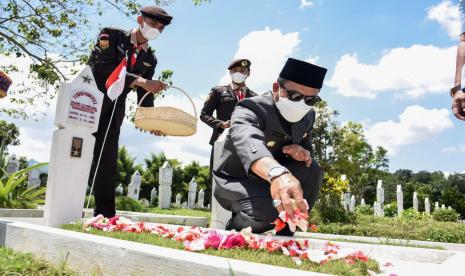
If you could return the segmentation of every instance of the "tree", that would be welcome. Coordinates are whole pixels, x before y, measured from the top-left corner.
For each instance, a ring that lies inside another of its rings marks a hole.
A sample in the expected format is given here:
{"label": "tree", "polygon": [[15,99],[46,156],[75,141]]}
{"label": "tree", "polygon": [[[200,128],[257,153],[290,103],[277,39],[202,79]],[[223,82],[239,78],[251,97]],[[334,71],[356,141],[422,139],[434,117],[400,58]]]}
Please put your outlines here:
{"label": "tree", "polygon": [[[12,123],[8,123],[2,120],[0,120],[0,168],[3,169],[5,168],[7,160],[7,147],[10,145],[19,145],[20,143],[19,138],[18,140],[19,135],[19,131],[17,127]],[[3,171],[0,170],[0,175],[3,175]]]}
{"label": "tree", "polygon": [[323,168],[326,174],[333,178],[339,178],[342,174],[346,175],[349,181],[351,192],[359,197],[368,197],[368,202],[374,199],[374,192],[376,185],[377,179],[381,179],[387,175],[388,164],[388,160],[386,156],[387,152],[384,148],[380,147],[373,149],[371,145],[365,140],[363,127],[360,123],[348,122],[342,125],[337,123],[335,119],[339,114],[336,110],[332,110],[328,107],[326,102],[322,102],[316,109],[317,116],[313,132],[314,157]]}
{"label": "tree", "polygon": [[[101,16],[105,11],[115,10],[127,17],[136,15],[142,6],[155,4],[165,6],[174,2],[169,0],[142,1],[124,0],[77,0],[71,1],[49,0],[11,0],[0,2],[0,54],[9,57],[27,57],[32,63],[29,69],[30,78],[34,80],[20,86],[19,90],[10,92],[10,101],[21,105],[32,105],[41,98],[45,103],[55,96],[58,84],[64,82],[75,73],[70,67],[77,64],[81,64],[86,62],[93,40],[86,35],[93,26],[91,19],[97,15]],[[11,116],[27,118],[31,109],[15,109],[0,107],[0,112],[5,113]],[[14,64],[0,67],[0,69],[8,73],[18,71],[18,67]],[[209,0],[192,0],[194,4],[198,5]],[[31,89],[32,85],[36,86],[33,95],[25,94]],[[43,88],[42,90],[36,91],[37,88]]]}

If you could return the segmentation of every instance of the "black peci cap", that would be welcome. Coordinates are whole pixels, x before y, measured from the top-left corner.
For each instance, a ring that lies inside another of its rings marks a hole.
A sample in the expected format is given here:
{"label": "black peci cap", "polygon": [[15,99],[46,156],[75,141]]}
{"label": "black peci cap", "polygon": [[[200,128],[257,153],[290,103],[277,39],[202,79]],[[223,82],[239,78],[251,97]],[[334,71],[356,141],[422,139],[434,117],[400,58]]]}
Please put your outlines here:
{"label": "black peci cap", "polygon": [[279,76],[281,78],[298,83],[305,86],[319,89],[322,87],[325,76],[327,69],[304,61],[295,59],[293,58],[289,58],[283,68]]}
{"label": "black peci cap", "polygon": [[143,8],[142,8],[140,12],[141,12],[142,16],[144,16],[155,20],[161,23],[166,26],[170,24],[173,17],[168,14],[165,10],[159,7],[155,6],[147,6]]}

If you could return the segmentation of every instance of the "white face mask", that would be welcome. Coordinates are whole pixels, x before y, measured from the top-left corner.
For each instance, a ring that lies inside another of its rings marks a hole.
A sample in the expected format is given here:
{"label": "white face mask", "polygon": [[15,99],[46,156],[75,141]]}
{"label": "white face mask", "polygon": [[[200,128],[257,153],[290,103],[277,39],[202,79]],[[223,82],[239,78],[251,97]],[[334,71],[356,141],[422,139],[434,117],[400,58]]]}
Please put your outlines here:
{"label": "white face mask", "polygon": [[245,82],[246,78],[247,80],[247,75],[245,75],[239,72],[235,72],[230,74],[231,76],[232,81],[235,83],[240,83],[238,84]]}
{"label": "white face mask", "polygon": [[144,21],[141,28],[139,25],[139,28],[143,36],[148,40],[153,40],[157,38],[160,35],[160,31],[156,28],[149,27]]}
{"label": "white face mask", "polygon": [[294,123],[300,121],[312,108],[311,106],[307,105],[303,99],[297,102],[294,102],[290,100],[286,97],[281,97],[281,88],[279,88],[279,101],[275,102],[275,104],[279,111],[282,116],[289,122]]}

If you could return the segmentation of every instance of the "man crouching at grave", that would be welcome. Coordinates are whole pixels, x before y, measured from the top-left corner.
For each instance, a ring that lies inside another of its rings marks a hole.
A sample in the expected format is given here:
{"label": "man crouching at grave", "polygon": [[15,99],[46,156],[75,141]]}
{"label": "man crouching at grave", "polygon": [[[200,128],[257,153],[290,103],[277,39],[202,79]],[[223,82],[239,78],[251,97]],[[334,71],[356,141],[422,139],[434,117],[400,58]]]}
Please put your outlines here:
{"label": "man crouching at grave", "polygon": [[[220,158],[214,162],[213,176],[216,183],[214,194],[221,206],[233,213],[226,226],[227,230],[239,230],[251,226],[254,233],[261,233],[275,228],[273,223],[278,217],[278,212],[285,211],[292,221],[297,209],[306,214],[311,210],[318,196],[323,177],[323,169],[313,160],[311,137],[315,116],[314,105],[321,101],[318,95],[324,79],[327,69],[302,61],[289,58],[279,76],[277,82],[273,83],[272,90],[262,95],[240,101],[232,114],[230,131],[225,140],[224,149]],[[288,225],[276,234],[283,235],[292,235]]]}
{"label": "man crouching at grave", "polygon": [[[157,80],[152,80],[157,62],[152,50],[148,45],[148,41],[156,39],[170,23],[173,18],[164,10],[155,6],[147,6],[142,9],[137,19],[138,26],[130,31],[125,31],[113,28],[104,28],[100,33],[95,47],[90,56],[89,63],[98,87],[105,95],[101,113],[98,131],[94,135],[96,139],[91,171],[88,182],[92,183],[96,169],[94,188],[95,204],[94,215],[101,214],[106,217],[115,217],[115,186],[114,179],[117,167],[118,145],[120,130],[125,114],[125,101],[128,93],[133,89],[137,90],[138,103],[147,91],[158,93],[166,88],[165,84]],[[110,89],[107,90],[110,75],[120,69],[125,57],[127,57],[127,72],[122,93],[118,96],[109,95]],[[144,99],[141,105],[146,107],[153,106],[153,93]],[[113,115],[113,109],[115,102],[111,98],[117,98]],[[99,156],[103,145],[103,152],[99,161]],[[107,137],[103,144],[105,136]]]}

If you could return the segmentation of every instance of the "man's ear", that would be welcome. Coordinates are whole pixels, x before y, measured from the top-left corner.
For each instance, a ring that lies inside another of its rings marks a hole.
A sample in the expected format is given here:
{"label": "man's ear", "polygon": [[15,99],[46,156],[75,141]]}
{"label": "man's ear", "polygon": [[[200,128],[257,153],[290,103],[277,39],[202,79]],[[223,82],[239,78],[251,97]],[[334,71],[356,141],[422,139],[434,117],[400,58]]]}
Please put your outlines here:
{"label": "man's ear", "polygon": [[275,82],[274,81],[272,88],[273,88],[273,92],[276,93],[279,91],[279,83]]}

